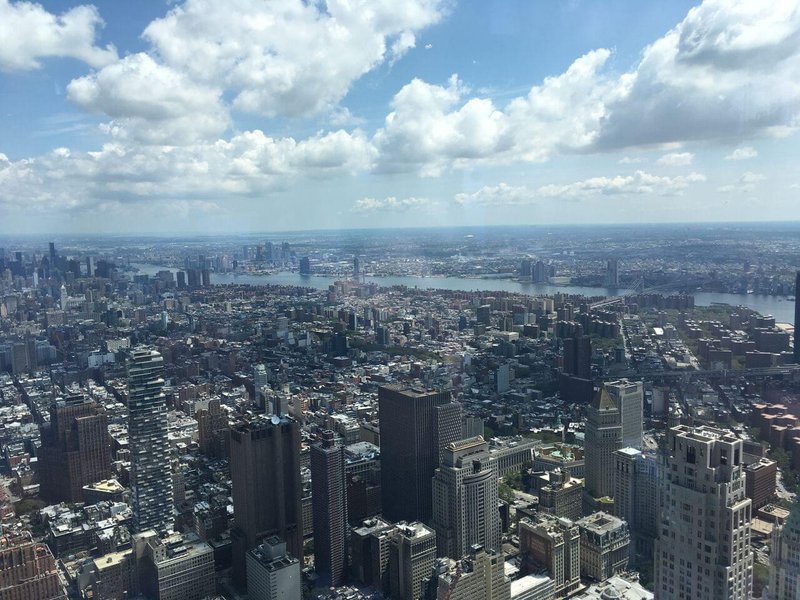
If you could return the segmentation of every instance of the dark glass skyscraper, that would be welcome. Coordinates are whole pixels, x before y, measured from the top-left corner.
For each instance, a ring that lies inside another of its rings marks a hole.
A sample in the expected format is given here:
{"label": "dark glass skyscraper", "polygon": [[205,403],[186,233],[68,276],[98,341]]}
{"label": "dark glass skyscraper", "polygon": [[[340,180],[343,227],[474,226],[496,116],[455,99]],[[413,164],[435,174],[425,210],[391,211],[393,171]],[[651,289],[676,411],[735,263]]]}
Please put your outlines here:
{"label": "dark glass skyscraper", "polygon": [[441,448],[461,437],[461,410],[453,410],[450,391],[435,391],[399,386],[386,386],[379,388],[379,412],[381,439],[382,502],[384,518],[394,521],[429,521],[432,514],[432,478],[439,463]]}
{"label": "dark glass skyscraper", "polygon": [[346,542],[347,524],[347,513],[344,446],[337,442],[332,431],[322,431],[322,439],[311,447],[310,461],[311,465],[315,571],[327,585],[338,586],[343,582],[347,565],[347,546]]}
{"label": "dark glass skyscraper", "polygon": [[131,354],[127,364],[129,396],[129,443],[131,458],[132,505],[134,517],[134,529],[138,531],[173,527],[173,492],[169,453],[167,409],[164,393],[163,358],[157,351],[149,349],[136,349]]}
{"label": "dark glass skyscraper", "polygon": [[290,555],[302,560],[303,527],[302,520],[302,486],[300,464],[301,434],[299,424],[290,417],[260,417],[231,429],[230,440],[230,462],[235,523],[231,535],[233,546],[233,575],[236,582],[243,586],[246,580],[245,565],[245,554],[265,538],[274,535],[285,541]]}

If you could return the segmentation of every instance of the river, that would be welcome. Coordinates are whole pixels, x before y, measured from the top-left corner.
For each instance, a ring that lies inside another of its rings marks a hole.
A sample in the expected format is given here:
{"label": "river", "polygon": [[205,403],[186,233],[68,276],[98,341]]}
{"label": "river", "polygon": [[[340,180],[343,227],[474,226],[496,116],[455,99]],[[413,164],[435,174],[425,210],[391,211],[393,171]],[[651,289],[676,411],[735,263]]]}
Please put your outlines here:
{"label": "river", "polygon": [[[385,276],[381,277],[366,277],[366,282],[386,286],[403,285],[411,288],[474,291],[501,291],[537,295],[552,295],[558,293],[592,296],[613,296],[627,293],[631,290],[567,285],[536,284],[506,279],[477,279],[446,277]],[[794,303],[782,297],[750,294],[738,294],[703,292],[694,292],[695,302],[697,306],[707,306],[717,303],[745,306],[765,315],[773,315],[778,322],[794,324]],[[295,272],[280,272],[275,274],[265,275],[221,273],[211,273],[211,284],[277,285],[298,286],[319,289],[326,289],[341,277],[317,275],[301,275]],[[178,269],[138,263],[131,263],[132,267],[138,268],[141,274],[154,275],[161,270],[179,271]]]}

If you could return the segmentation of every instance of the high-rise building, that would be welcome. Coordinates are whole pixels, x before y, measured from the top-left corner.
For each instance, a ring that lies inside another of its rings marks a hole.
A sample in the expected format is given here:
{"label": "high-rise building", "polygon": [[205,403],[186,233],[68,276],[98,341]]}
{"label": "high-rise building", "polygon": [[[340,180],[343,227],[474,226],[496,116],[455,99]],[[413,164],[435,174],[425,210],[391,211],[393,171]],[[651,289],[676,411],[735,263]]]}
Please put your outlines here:
{"label": "high-rise building", "polygon": [[208,408],[195,411],[195,418],[198,423],[198,439],[199,451],[204,455],[218,458],[227,457],[229,453],[229,430],[227,417],[218,398],[211,398],[208,403]]}
{"label": "high-rise building", "polygon": [[82,395],[73,395],[56,401],[50,408],[50,426],[42,431],[42,446],[38,453],[38,461],[42,496],[50,501],[83,502],[83,486],[107,479],[111,471],[111,455],[106,412],[92,400]]}
{"label": "high-rise building", "polygon": [[496,463],[490,460],[487,443],[480,436],[447,444],[441,466],[436,470],[433,482],[433,527],[436,532],[438,555],[457,559],[469,553],[471,547],[477,544],[488,549],[501,549],[501,527],[498,508],[498,476]]}
{"label": "high-rise building", "polygon": [[430,577],[436,556],[436,534],[422,523],[398,523],[389,540],[389,578],[390,596],[395,600],[416,600],[420,598],[425,580]]}
{"label": "high-rise building", "polygon": [[311,268],[310,260],[308,256],[305,256],[300,259],[299,266],[299,273],[302,275],[310,275],[312,271]]}
{"label": "high-rise building", "polygon": [[359,256],[355,256],[353,262],[353,279],[357,281],[360,279],[361,273],[361,266]]}
{"label": "high-rise building", "polygon": [[510,600],[510,582],[506,579],[504,571],[504,557],[501,551],[488,551],[476,546],[463,559],[440,558],[436,560],[428,587],[429,591],[427,598],[434,600]]}
{"label": "high-rise building", "polygon": [[622,427],[622,443],[623,447],[641,448],[643,433],[643,415],[644,393],[642,382],[632,382],[626,379],[622,379],[617,381],[605,383],[606,390],[613,397],[620,412]]}
{"label": "high-rise building", "polygon": [[269,385],[269,374],[264,364],[256,364],[253,369],[254,391],[254,398],[259,407],[265,410],[265,412],[269,412],[269,408],[265,403],[265,399],[263,389]]}
{"label": "high-rise building", "polygon": [[583,480],[571,476],[569,471],[557,468],[544,474],[541,479],[543,484],[539,486],[538,492],[539,500],[539,511],[558,517],[563,517],[575,521],[581,518],[582,512]]}
{"label": "high-rise building", "polygon": [[342,584],[346,574],[347,560],[346,536],[347,530],[347,513],[344,446],[336,440],[333,432],[328,429],[322,432],[320,441],[312,445],[310,452],[314,538],[314,562],[315,570],[321,581],[334,587]]}
{"label": "high-rise building", "polygon": [[231,532],[233,547],[233,579],[241,586],[246,582],[245,565],[245,553],[255,547],[263,538],[275,535],[287,543],[288,553],[302,561],[303,522],[302,515],[302,485],[300,463],[301,434],[299,424],[291,418],[274,416],[258,417],[232,428],[230,434],[230,462],[234,511],[234,526]]}
{"label": "high-rise building", "polygon": [[777,481],[777,462],[762,456],[760,459],[749,464],[745,467],[746,475],[746,494],[752,501],[752,506],[753,510],[757,510],[767,504],[775,494]]}
{"label": "high-rise building", "polygon": [[247,553],[247,581],[248,597],[252,600],[295,600],[302,597],[302,589],[301,570],[299,560],[286,553],[286,543],[275,536],[271,536],[258,546]]}
{"label": "high-rise building", "polygon": [[628,566],[630,535],[627,523],[619,518],[603,512],[596,512],[576,522],[580,530],[581,544],[580,552],[581,574],[596,581],[602,581],[625,570]]}
{"label": "high-rise building", "polygon": [[167,408],[164,393],[163,358],[157,351],[143,348],[132,350],[127,363],[129,424],[128,428],[131,469],[132,504],[135,531],[151,529],[173,528],[173,494],[171,469],[169,454]]}
{"label": "high-rise building", "polygon": [[800,271],[798,271],[796,275],[795,296],[795,306],[794,325],[795,323],[793,354],[795,363],[800,364],[800,287]]}
{"label": "high-rise building", "polygon": [[660,514],[661,484],[659,462],[654,454],[646,454],[635,448],[622,448],[614,453],[614,514],[628,523],[631,536],[631,554],[641,555],[649,562],[652,558],[653,546],[658,530],[658,521]]}
{"label": "high-rise building", "polygon": [[67,594],[60,578],[54,557],[47,545],[33,541],[28,532],[20,534],[9,533],[0,537],[0,598],[18,600],[67,600]]}
{"label": "high-rise building", "polygon": [[614,468],[613,453],[621,447],[622,427],[620,410],[615,401],[605,387],[601,386],[596,392],[593,401],[587,409],[587,420],[585,430],[584,448],[585,452],[585,483],[586,493],[592,498],[598,499],[612,496],[614,492]]}
{"label": "high-rise building", "polygon": [[742,441],[731,432],[707,426],[695,427],[681,425],[670,429],[668,436],[668,456],[659,536],[655,544],[655,594],[659,599],[698,598],[724,598],[728,600],[743,600],[751,597],[753,581],[753,557],[751,547],[751,500],[745,496],[745,477],[742,460]]}
{"label": "high-rise building", "polygon": [[351,569],[352,576],[358,581],[382,591],[387,595],[389,590],[389,550],[390,540],[394,534],[396,527],[378,518],[365,520],[361,525],[352,529],[350,533],[350,547]]}
{"label": "high-rise building", "polygon": [[800,597],[800,503],[795,503],[787,520],[774,528],[773,532],[770,562],[770,574],[768,590],[768,594],[763,597],[769,600],[795,600]]}
{"label": "high-rise building", "polygon": [[591,379],[591,359],[592,351],[591,338],[583,335],[577,335],[579,336],[563,339],[564,348],[563,352],[564,360],[564,373],[582,379]]}
{"label": "high-rise building", "polygon": [[143,546],[144,559],[137,562],[137,569],[140,574],[142,589],[147,597],[162,600],[205,600],[215,593],[216,586],[213,549],[194,534],[173,533],[163,538],[155,535],[147,536],[138,541],[134,540],[134,546]]}
{"label": "high-rise building", "polygon": [[392,521],[429,521],[432,514],[432,479],[439,460],[441,450],[449,443],[458,440],[461,434],[461,413],[451,405],[438,412],[437,408],[452,404],[450,391],[435,391],[399,386],[384,386],[379,388],[379,412],[381,435],[382,504],[384,517]]}
{"label": "high-rise building", "polygon": [[564,598],[576,591],[580,586],[580,531],[577,525],[568,519],[540,515],[534,520],[525,517],[519,521],[519,531],[520,548],[523,558],[523,569],[528,573],[538,572],[543,568],[549,572],[554,584],[556,598]]}

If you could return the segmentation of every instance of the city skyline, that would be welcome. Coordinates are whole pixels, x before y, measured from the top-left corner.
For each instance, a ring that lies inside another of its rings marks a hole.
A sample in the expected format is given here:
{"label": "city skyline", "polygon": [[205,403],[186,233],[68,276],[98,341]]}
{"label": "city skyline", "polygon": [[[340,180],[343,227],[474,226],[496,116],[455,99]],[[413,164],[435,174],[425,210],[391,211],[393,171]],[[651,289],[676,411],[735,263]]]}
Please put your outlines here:
{"label": "city skyline", "polygon": [[[154,4],[132,10],[107,1],[80,7],[77,2],[0,2],[0,31],[7,42],[0,52],[0,112],[0,234],[39,233],[244,232],[351,228],[582,223],[773,221],[800,219],[794,196],[800,184],[792,174],[800,93],[793,83],[800,58],[794,40],[800,27],[796,2],[765,5],[749,2],[602,3],[577,1],[557,4],[444,2],[428,0],[365,7],[329,1],[323,5],[238,3],[235,19],[198,0],[172,6]],[[297,52],[297,39],[309,40],[303,53]]]}

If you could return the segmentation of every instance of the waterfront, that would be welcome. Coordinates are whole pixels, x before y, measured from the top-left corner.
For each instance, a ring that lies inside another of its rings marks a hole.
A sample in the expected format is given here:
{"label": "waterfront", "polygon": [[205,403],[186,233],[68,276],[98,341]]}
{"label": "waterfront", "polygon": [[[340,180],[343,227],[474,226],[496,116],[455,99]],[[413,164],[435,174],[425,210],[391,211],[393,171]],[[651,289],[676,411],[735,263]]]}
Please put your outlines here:
{"label": "waterfront", "polygon": [[[381,277],[365,277],[366,282],[386,286],[406,286],[410,288],[493,292],[502,291],[535,295],[574,294],[589,296],[606,296],[623,295],[631,291],[626,289],[564,285],[536,284],[508,279],[473,279],[446,277],[385,276]],[[707,306],[717,303],[745,306],[765,315],[773,315],[778,322],[794,324],[794,303],[782,297],[751,294],[739,294],[704,292],[694,292],[696,306]],[[301,275],[296,272],[286,271],[267,275],[220,273],[211,273],[211,283],[222,285],[232,284],[247,285],[282,285],[326,289],[341,277],[317,275]],[[153,275],[161,270],[179,271],[179,269],[146,264],[131,263],[142,274]]]}

